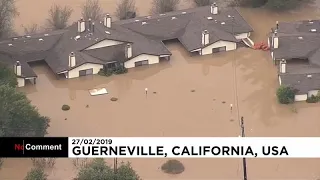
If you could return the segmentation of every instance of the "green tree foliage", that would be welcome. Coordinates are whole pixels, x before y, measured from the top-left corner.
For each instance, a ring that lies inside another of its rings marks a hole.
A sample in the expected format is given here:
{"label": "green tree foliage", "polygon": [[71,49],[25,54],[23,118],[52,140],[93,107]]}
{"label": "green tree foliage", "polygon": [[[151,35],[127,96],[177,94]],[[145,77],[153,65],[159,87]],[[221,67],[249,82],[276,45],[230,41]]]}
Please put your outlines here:
{"label": "green tree foliage", "polygon": [[4,64],[0,63],[0,86],[3,85],[7,85],[11,87],[16,87],[17,83],[17,80],[14,73],[12,69],[10,69],[6,66]]}
{"label": "green tree foliage", "polygon": [[115,173],[114,169],[109,166],[105,163],[103,159],[94,159],[93,161],[86,166],[80,169],[79,173],[78,174],[77,180],[92,180],[90,179],[99,180],[115,180],[113,179],[122,180],[140,180],[140,179],[136,172],[134,171],[129,163],[121,163],[116,172]]}
{"label": "green tree foliage", "polygon": [[47,180],[47,175],[42,168],[34,168],[30,170],[27,175],[24,179],[25,180]]}
{"label": "green tree foliage", "polygon": [[284,104],[288,104],[294,102],[295,93],[293,89],[290,87],[284,86],[280,86],[277,91],[277,96],[279,103]]}
{"label": "green tree foliage", "polygon": [[27,98],[23,93],[19,92],[15,89],[17,82],[16,78],[14,74],[10,69],[3,65],[0,69],[0,137],[3,136],[43,136],[47,133],[47,129],[49,126],[49,118],[40,115],[35,107],[31,105],[29,100]]}

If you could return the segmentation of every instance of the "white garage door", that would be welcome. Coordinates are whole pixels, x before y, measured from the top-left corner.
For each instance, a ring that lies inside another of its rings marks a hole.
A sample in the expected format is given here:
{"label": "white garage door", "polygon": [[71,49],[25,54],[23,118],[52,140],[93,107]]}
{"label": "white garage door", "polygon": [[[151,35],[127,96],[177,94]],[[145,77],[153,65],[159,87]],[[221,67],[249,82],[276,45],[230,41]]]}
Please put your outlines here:
{"label": "white garage door", "polygon": [[306,101],[307,99],[307,94],[302,94],[304,95],[295,95],[295,101]]}

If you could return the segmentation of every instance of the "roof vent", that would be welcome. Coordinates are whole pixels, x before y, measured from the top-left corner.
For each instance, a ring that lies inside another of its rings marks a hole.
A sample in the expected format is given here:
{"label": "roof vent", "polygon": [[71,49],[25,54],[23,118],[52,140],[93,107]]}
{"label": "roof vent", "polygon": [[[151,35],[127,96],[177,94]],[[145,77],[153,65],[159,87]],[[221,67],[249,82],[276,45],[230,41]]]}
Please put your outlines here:
{"label": "roof vent", "polygon": [[175,17],[170,18],[173,20],[174,19],[178,19]]}
{"label": "roof vent", "polygon": [[147,24],[147,22],[142,22],[142,26],[143,25]]}
{"label": "roof vent", "polygon": [[303,37],[299,36],[301,37],[298,37],[298,39],[303,40]]}
{"label": "roof vent", "polygon": [[28,35],[25,37],[29,38],[32,36]]}
{"label": "roof vent", "polygon": [[13,46],[13,44],[8,44],[8,46]]}
{"label": "roof vent", "polygon": [[74,38],[76,41],[80,39],[80,35],[79,35]]}
{"label": "roof vent", "polygon": [[41,37],[39,40],[40,41],[44,41]]}
{"label": "roof vent", "polygon": [[139,22],[141,20],[137,19],[136,18],[135,22]]}
{"label": "roof vent", "polygon": [[17,40],[19,38],[15,37],[14,36],[13,40]]}
{"label": "roof vent", "polygon": [[227,15],[228,18],[231,18],[231,15]]}
{"label": "roof vent", "polygon": [[308,23],[310,24],[313,24],[313,21],[311,20],[310,19]]}
{"label": "roof vent", "polygon": [[182,11],[182,14],[186,14],[185,10],[183,13]]}
{"label": "roof vent", "polygon": [[165,16],[167,14],[160,14],[160,16]]}
{"label": "roof vent", "polygon": [[105,33],[110,35],[111,33],[109,31],[105,31]]}
{"label": "roof vent", "polygon": [[147,16],[146,19],[150,19],[151,17],[152,16]]}
{"label": "roof vent", "polygon": [[307,75],[308,78],[312,78],[312,75]]}
{"label": "roof vent", "polygon": [[44,36],[48,36],[50,34],[44,34]]}
{"label": "roof vent", "polygon": [[225,23],[226,22],[221,22],[221,25],[224,25]]}
{"label": "roof vent", "polygon": [[215,20],[214,19],[215,23],[219,22],[216,20]]}
{"label": "roof vent", "polygon": [[214,18],[210,17],[207,17],[208,20],[212,20]]}
{"label": "roof vent", "polygon": [[316,32],[318,30],[314,29],[309,30],[312,32]]}

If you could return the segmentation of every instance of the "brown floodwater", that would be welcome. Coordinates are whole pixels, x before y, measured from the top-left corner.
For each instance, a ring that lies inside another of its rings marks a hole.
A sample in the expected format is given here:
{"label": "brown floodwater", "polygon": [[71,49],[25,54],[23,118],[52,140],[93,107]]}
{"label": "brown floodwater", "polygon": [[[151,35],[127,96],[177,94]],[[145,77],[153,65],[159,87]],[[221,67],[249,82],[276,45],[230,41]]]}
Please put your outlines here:
{"label": "brown floodwater", "polygon": [[[21,89],[38,108],[41,114],[51,117],[49,136],[209,136],[214,137],[219,136],[234,137],[239,135],[239,125],[237,119],[236,109],[230,114],[229,103],[236,105],[234,80],[237,79],[240,116],[244,116],[246,131],[246,136],[320,136],[319,105],[312,105],[304,103],[298,103],[293,106],[281,106],[276,101],[275,92],[278,85],[276,71],[272,63],[268,52],[257,51],[246,48],[242,48],[235,51],[212,55],[191,58],[179,42],[171,42],[166,45],[173,54],[170,62],[165,62],[147,67],[136,68],[123,75],[108,77],[94,76],[68,80],[57,80],[49,68],[44,64],[34,65],[33,69],[39,77],[35,86],[29,85]],[[238,180],[242,179],[242,159],[180,159],[185,166],[185,170],[181,175],[171,176],[162,173],[159,168],[166,159],[123,159],[129,160],[142,178],[148,180],[181,179],[187,180],[196,179]],[[257,180],[274,179],[299,179],[303,180],[320,178],[320,159],[248,159],[247,162],[249,179]],[[254,41],[265,41],[267,34],[276,21],[283,21],[319,18],[320,13],[314,6],[287,13],[276,13],[261,9],[239,9],[242,14],[252,26],[255,31],[252,36]],[[45,22],[44,18],[52,2],[71,6],[75,9],[71,20],[76,20],[80,15],[80,6],[83,0],[18,0],[20,15],[17,19],[16,23],[18,30],[22,24],[36,23],[41,24]],[[0,180],[21,180],[32,166],[31,159],[6,159],[0,173]],[[75,177],[76,171],[70,159],[57,159],[55,167],[47,170],[50,180],[69,180]],[[140,16],[148,14],[151,4],[150,0],[136,0]],[[109,91],[108,95],[94,97],[90,96],[88,89],[104,87]],[[116,0],[105,0],[101,1],[104,11],[114,12]],[[67,112],[63,112],[60,107],[64,104],[69,104],[72,109]],[[143,90],[147,87],[152,92],[146,97]],[[110,97],[118,97],[120,101],[114,102],[110,101]],[[191,4],[182,4],[181,8],[186,8]],[[236,65],[236,77],[234,73],[233,61]],[[35,3],[37,7],[36,11],[31,8]],[[106,160],[111,164],[113,160]],[[294,107],[298,112],[293,112]]]}

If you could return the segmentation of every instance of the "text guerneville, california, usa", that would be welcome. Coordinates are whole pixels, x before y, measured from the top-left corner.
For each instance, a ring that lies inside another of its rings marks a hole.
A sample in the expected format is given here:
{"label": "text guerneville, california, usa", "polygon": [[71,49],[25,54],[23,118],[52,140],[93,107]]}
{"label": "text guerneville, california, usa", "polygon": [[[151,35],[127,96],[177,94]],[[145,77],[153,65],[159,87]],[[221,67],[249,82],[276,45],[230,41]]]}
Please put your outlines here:
{"label": "text guerneville, california, usa", "polygon": [[[184,158],[188,157],[211,158],[234,158],[245,157],[249,158],[272,157],[281,157],[290,156],[290,152],[291,148],[285,145],[281,145],[278,143],[273,144],[267,143],[264,145],[260,143],[252,145],[237,143],[227,142],[229,141],[224,142],[219,140],[215,140],[215,138],[198,140],[189,137],[189,142],[184,139],[179,140],[179,138],[109,138],[105,138],[105,142],[109,142],[111,143],[97,144],[92,144],[80,145],[80,143],[75,144],[71,138],[69,138],[69,157],[126,157],[139,158],[143,157],[150,158],[166,158],[179,157]],[[82,141],[91,141],[89,137]],[[95,140],[100,138],[91,138]]]}

